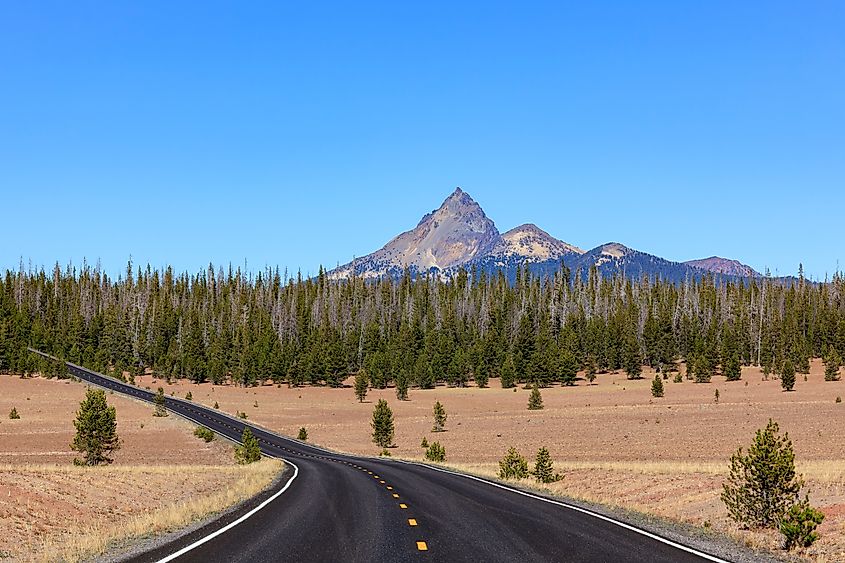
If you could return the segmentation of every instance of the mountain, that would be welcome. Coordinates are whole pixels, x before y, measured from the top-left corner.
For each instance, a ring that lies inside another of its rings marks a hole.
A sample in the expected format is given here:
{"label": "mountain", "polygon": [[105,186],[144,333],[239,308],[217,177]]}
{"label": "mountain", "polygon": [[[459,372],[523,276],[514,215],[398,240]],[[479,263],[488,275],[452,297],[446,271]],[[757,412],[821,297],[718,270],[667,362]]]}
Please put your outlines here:
{"label": "mountain", "polygon": [[346,278],[353,274],[367,278],[402,275],[407,269],[413,276],[426,273],[447,277],[463,267],[491,273],[501,270],[508,279],[514,279],[518,268],[527,267],[536,274],[551,274],[558,271],[562,263],[573,272],[580,271],[585,276],[594,266],[603,277],[622,273],[631,278],[647,276],[676,281],[701,277],[710,272],[736,278],[757,275],[754,270],[738,262],[717,257],[683,263],[671,261],[629,248],[619,243],[608,243],[587,251],[555,238],[534,224],[524,224],[502,234],[470,195],[458,188],[437,209],[425,215],[416,227],[397,236],[380,249],[328,272],[330,278]]}
{"label": "mountain", "polygon": [[733,260],[715,256],[708,258],[688,261],[683,263],[696,268],[714,273],[737,277],[745,278],[760,277],[760,274],[750,267],[736,260]]}
{"label": "mountain", "polygon": [[493,249],[492,256],[505,259],[515,257],[529,263],[534,262],[541,262],[549,260],[560,260],[569,255],[581,255],[585,252],[577,247],[554,238],[546,232],[533,224],[525,224],[503,233],[501,242]]}
{"label": "mountain", "polygon": [[493,249],[502,244],[502,237],[495,225],[485,214],[479,205],[465,192],[458,187],[443,203],[439,208],[424,216],[416,227],[397,236],[379,250],[329,272],[330,277],[346,277],[354,270],[355,274],[366,277],[376,277],[401,274],[407,268],[413,273],[442,272],[468,263],[491,253]]}
{"label": "mountain", "polygon": [[655,277],[670,281],[678,282],[700,277],[706,272],[686,264],[670,261],[656,256],[632,249],[616,242],[612,242],[600,246],[585,253],[573,264],[566,264],[574,271],[581,270],[584,275],[594,266],[601,275],[606,277],[623,273],[626,277],[638,279],[644,276]]}

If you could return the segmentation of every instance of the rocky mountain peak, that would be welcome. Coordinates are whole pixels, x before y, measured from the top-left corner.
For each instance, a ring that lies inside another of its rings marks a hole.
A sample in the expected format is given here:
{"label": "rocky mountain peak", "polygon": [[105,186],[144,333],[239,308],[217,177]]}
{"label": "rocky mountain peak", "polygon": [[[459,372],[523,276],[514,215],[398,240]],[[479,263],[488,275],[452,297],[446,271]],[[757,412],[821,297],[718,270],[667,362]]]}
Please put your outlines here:
{"label": "rocky mountain peak", "polygon": [[574,254],[583,254],[583,250],[553,237],[545,231],[534,224],[530,223],[521,225],[503,234],[501,243],[494,249],[493,254],[504,258],[519,257],[529,262],[537,262],[560,259],[567,255]]}
{"label": "rocky mountain peak", "polygon": [[726,275],[741,277],[760,277],[759,273],[749,266],[738,261],[717,256],[696,260],[691,260],[684,263],[690,266],[710,272]]}

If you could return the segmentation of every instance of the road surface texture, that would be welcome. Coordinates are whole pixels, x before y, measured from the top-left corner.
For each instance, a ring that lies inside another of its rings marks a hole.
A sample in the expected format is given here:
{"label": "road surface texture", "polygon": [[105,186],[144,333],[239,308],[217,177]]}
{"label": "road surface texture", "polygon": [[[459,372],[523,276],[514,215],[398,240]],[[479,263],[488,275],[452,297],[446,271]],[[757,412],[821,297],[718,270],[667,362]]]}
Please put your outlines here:
{"label": "road surface texture", "polygon": [[[486,481],[422,465],[381,458],[355,457],[333,453],[268,431],[214,410],[184,400],[166,397],[166,406],[170,411],[238,442],[245,427],[251,428],[266,455],[283,459],[290,465],[277,488],[266,493],[260,506],[256,500],[250,510],[218,520],[176,541],[136,557],[134,561],[225,562],[313,561],[374,562],[385,561],[492,562],[694,562],[723,560],[595,514],[568,505]],[[152,401],[154,394],[69,363],[70,373],[81,380],[146,401]]]}

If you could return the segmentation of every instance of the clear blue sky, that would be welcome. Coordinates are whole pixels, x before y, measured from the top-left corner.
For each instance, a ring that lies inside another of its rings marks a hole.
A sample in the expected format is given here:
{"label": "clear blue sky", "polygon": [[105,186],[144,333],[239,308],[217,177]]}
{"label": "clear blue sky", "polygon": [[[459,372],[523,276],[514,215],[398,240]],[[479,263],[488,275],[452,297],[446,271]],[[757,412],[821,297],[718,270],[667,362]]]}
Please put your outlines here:
{"label": "clear blue sky", "polygon": [[802,260],[809,275],[824,277],[844,258],[845,151],[845,4],[838,2],[727,2],[489,3],[345,4],[204,2],[7,2],[0,7],[0,187],[2,198],[0,268],[17,267],[20,257],[37,265],[100,260],[109,272],[121,272],[127,260],[197,272],[209,262],[277,266],[312,272],[370,252],[415,223],[459,185],[471,194],[502,230],[532,221],[556,236],[587,249],[611,240],[677,261],[719,254],[783,274],[795,272]]}

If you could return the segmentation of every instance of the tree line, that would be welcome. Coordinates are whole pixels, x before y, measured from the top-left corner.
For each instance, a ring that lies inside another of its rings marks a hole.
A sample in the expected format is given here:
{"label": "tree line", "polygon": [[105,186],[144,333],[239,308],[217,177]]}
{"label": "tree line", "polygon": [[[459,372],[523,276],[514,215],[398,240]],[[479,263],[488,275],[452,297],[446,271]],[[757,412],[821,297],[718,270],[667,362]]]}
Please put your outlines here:
{"label": "tree line", "polygon": [[809,370],[809,358],[822,356],[839,366],[845,351],[845,281],[839,273],[825,283],[764,278],[739,282],[711,276],[676,284],[654,279],[602,278],[594,269],[585,275],[564,269],[552,276],[538,276],[522,269],[511,284],[503,275],[463,270],[451,279],[405,275],[397,279],[330,279],[322,269],[315,278],[291,277],[275,268],[248,275],[239,269],[210,267],[194,275],[174,273],[173,269],[135,268],[131,262],[116,280],[96,266],[6,271],[0,282],[0,371],[18,373],[57,370],[26,350],[27,345],[99,371],[135,376],[150,368],[163,377],[251,386],[268,380],[278,383],[339,386],[347,375],[365,369],[371,387],[395,386],[401,399],[410,387],[429,388],[441,382],[460,387],[472,381],[483,387],[496,376],[504,388],[522,383],[572,384],[580,369],[589,374],[622,368],[635,378],[643,365],[671,372],[682,359],[699,381],[717,373],[735,373],[740,365],[761,365],[764,373],[779,372],[787,361],[800,373]]}

